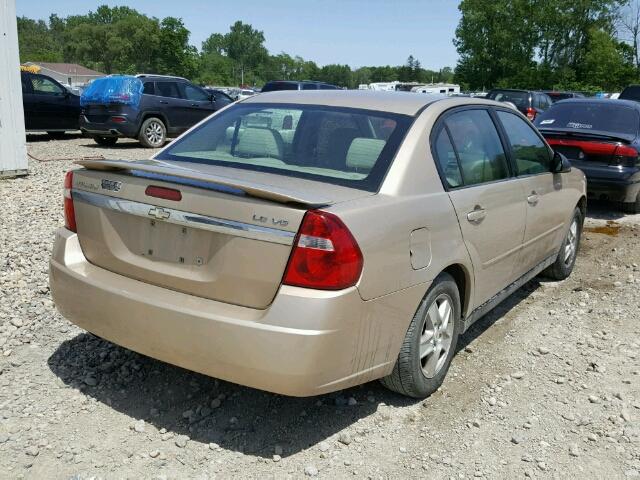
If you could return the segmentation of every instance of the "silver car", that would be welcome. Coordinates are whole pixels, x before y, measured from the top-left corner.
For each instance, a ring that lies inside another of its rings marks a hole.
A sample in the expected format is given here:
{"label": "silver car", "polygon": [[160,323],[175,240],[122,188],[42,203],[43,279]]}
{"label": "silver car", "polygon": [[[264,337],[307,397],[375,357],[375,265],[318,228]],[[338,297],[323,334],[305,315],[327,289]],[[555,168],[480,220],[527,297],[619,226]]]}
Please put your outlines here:
{"label": "silver car", "polygon": [[419,95],[356,91],[282,92],[265,93],[226,107],[191,129],[148,161],[85,160],[65,177],[65,227],[58,230],[50,265],[50,287],[59,311],[74,323],[99,336],[146,355],[208,375],[265,390],[296,396],[316,395],[379,379],[392,390],[417,398],[428,396],[442,384],[460,336],[471,324],[540,272],[558,281],[570,275],[576,259],[586,206],[585,176],[552,150],[524,115],[498,102],[469,98],[435,99]]}

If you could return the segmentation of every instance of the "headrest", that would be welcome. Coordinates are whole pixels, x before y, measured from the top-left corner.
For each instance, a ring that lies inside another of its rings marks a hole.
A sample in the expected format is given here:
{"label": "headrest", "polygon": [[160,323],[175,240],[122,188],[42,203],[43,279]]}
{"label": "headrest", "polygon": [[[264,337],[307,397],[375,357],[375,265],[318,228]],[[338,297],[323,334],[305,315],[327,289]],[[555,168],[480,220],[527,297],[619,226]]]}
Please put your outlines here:
{"label": "headrest", "polygon": [[360,138],[356,138],[352,141],[346,156],[346,163],[347,167],[360,171],[364,171],[369,172],[375,164],[386,143],[383,139]]}

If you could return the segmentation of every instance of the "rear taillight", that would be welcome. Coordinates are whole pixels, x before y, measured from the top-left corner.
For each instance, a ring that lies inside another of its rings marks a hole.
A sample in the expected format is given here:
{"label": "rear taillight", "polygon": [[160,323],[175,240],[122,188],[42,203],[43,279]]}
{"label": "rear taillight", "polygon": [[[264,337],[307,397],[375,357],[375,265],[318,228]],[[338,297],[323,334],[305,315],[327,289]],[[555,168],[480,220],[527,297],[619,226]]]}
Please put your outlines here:
{"label": "rear taillight", "polygon": [[148,196],[174,201],[180,201],[182,198],[180,190],[179,190],[158,186],[151,185],[146,188],[145,193]]}
{"label": "rear taillight", "polygon": [[534,121],[537,113],[535,109],[531,107],[528,107],[526,111],[526,115],[527,117],[530,121]]}
{"label": "rear taillight", "polygon": [[330,213],[318,210],[311,210],[306,213],[296,238],[283,280],[284,284],[294,286],[324,290],[339,290],[355,285],[360,277],[363,266],[363,256],[357,243],[349,230],[338,217]]}
{"label": "rear taillight", "polygon": [[76,223],[74,205],[72,195],[73,175],[73,171],[69,171],[65,174],[64,183],[64,213],[65,227],[73,232],[77,232],[77,228]]}
{"label": "rear taillight", "polygon": [[638,152],[635,148],[629,146],[623,145],[618,145],[612,155],[611,164],[624,166],[633,167],[640,165],[639,157]]}

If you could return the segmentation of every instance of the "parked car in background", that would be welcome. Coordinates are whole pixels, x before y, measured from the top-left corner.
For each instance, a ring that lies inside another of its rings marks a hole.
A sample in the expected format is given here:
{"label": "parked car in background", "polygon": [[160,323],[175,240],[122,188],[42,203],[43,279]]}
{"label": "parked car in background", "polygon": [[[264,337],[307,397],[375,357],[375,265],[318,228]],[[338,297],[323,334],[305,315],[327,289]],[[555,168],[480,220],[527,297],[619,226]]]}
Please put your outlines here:
{"label": "parked car in background", "polygon": [[485,98],[497,101],[511,103],[530,120],[532,121],[541,113],[548,109],[553,103],[550,97],[543,92],[526,90],[506,89],[491,89]]}
{"label": "parked car in background", "polygon": [[62,136],[65,132],[79,129],[80,97],[72,93],[54,79],[49,76],[22,71],[21,76],[23,104],[25,121],[25,130],[30,131],[45,131],[52,137]]}
{"label": "parked car in background", "polygon": [[596,99],[575,99],[558,102],[536,119],[535,124],[553,148],[564,155],[586,174],[588,185],[588,195],[593,198],[622,202],[624,210],[631,213],[640,213],[640,161],[639,157],[640,145],[640,103],[626,100]]}
{"label": "parked car in background", "polygon": [[204,88],[205,91],[212,96],[212,98],[215,103],[216,110],[220,109],[224,107],[229,104],[234,102],[233,98],[225,92],[221,90],[213,88]]}
{"label": "parked car in background", "polygon": [[237,100],[242,100],[252,96],[256,94],[256,92],[252,90],[248,89],[241,89],[239,93],[238,92]]}
{"label": "parked car in background", "polygon": [[560,91],[550,90],[546,90],[542,92],[549,96],[553,103],[563,100],[573,98],[585,98],[585,95],[579,92]]}
{"label": "parked car in background", "polygon": [[624,88],[618,97],[618,99],[625,100],[640,101],[640,85],[634,85],[630,85]]}
{"label": "parked car in background", "polygon": [[271,81],[266,83],[260,91],[265,92],[287,90],[331,90],[340,89],[340,87],[327,83],[316,81],[294,81],[285,80],[281,81]]}
{"label": "parked car in background", "polygon": [[122,137],[137,138],[143,146],[153,148],[161,147],[168,137],[177,136],[228,103],[225,98],[220,106],[216,101],[214,96],[184,78],[158,75],[137,75],[136,77],[128,76],[111,76],[95,80],[81,97],[83,101],[80,123],[81,130],[102,145],[113,145]]}
{"label": "parked car in background", "polygon": [[443,383],[459,337],[471,324],[541,271],[558,281],[569,276],[576,260],[586,205],[584,174],[554,152],[524,116],[500,103],[468,98],[434,99],[427,95],[353,91],[295,92],[284,91],[255,96],[227,107],[146,161],[89,160],[77,162],[85,168],[68,171],[65,181],[66,227],[58,230],[50,265],[50,288],[57,307],[68,319],[98,336],[141,353],[218,378],[287,395],[304,396],[323,394],[380,378],[389,389],[418,399],[433,393]]}

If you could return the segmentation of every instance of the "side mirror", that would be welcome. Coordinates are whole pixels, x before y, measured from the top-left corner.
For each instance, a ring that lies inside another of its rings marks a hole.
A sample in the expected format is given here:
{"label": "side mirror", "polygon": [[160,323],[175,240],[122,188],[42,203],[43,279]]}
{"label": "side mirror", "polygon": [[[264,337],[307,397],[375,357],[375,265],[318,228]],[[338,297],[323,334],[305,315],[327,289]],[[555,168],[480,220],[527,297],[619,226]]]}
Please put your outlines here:
{"label": "side mirror", "polygon": [[551,169],[552,173],[567,173],[571,171],[571,164],[565,156],[560,153],[556,151],[554,154],[551,164]]}

